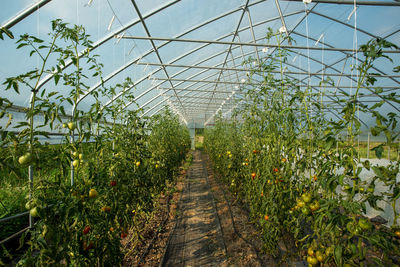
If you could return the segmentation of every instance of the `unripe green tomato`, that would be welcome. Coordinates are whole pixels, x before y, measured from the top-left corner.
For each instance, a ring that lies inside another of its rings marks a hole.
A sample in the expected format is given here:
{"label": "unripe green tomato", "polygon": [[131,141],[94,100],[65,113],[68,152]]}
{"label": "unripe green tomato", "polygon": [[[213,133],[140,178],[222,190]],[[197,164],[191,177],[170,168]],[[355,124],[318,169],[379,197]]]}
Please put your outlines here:
{"label": "unripe green tomato", "polygon": [[311,193],[307,193],[309,192],[302,194],[301,198],[302,198],[305,203],[307,203],[311,201],[312,200],[312,196]]}
{"label": "unripe green tomato", "polygon": [[29,202],[26,202],[25,207],[28,211],[29,210],[33,208],[32,202],[31,201],[27,201]]}
{"label": "unripe green tomato", "polygon": [[333,255],[334,249],[333,247],[328,247],[325,251],[326,256],[328,256]]}
{"label": "unripe green tomato", "polygon": [[22,165],[29,164],[31,162],[32,158],[32,154],[29,152],[26,153],[22,156],[19,157],[18,162]]}
{"label": "unripe green tomato", "polygon": [[76,152],[73,152],[73,156],[74,158],[78,157],[78,152],[74,151]]}
{"label": "unripe green tomato", "polygon": [[72,165],[76,168],[79,166],[80,162],[79,160],[74,160],[72,163]]}
{"label": "unripe green tomato", "polygon": [[318,260],[314,257],[310,256],[307,256],[307,261],[310,265],[314,265],[318,264]]}
{"label": "unripe green tomato", "polygon": [[299,200],[298,202],[297,200],[297,206],[301,208],[303,208],[305,206],[305,202],[303,200]]}
{"label": "unripe green tomato", "polygon": [[69,129],[72,131],[76,129],[76,124],[74,122],[70,122],[67,124]]}
{"label": "unripe green tomato", "polygon": [[309,215],[310,213],[310,209],[306,206],[302,208],[302,213],[305,215]]}
{"label": "unripe green tomato", "polygon": [[372,224],[366,219],[365,218],[361,218],[358,222],[358,225],[361,229],[366,230],[370,230],[372,228]]}
{"label": "unripe green tomato", "polygon": [[38,208],[36,207],[32,208],[30,211],[30,215],[33,217],[38,217],[39,216],[38,212]]}
{"label": "unripe green tomato", "polygon": [[325,253],[324,255],[321,251],[317,251],[316,253],[316,257],[319,262],[324,262],[325,258]]}

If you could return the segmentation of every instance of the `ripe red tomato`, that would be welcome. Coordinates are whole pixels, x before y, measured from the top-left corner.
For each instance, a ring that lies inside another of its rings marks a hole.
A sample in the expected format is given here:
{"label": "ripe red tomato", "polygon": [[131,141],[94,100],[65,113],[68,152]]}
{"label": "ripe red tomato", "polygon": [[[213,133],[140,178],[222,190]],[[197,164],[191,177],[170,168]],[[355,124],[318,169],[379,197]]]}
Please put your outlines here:
{"label": "ripe red tomato", "polygon": [[101,208],[101,211],[104,212],[110,212],[111,211],[111,207],[109,206],[105,206]]}
{"label": "ripe red tomato", "polygon": [[275,172],[278,172],[279,171],[278,168],[273,168],[274,173]]}
{"label": "ripe red tomato", "polygon": [[113,181],[110,181],[110,186],[112,187],[116,186],[117,182],[115,180],[111,180]]}
{"label": "ripe red tomato", "polygon": [[83,249],[86,251],[92,249],[94,246],[94,244],[91,240],[88,245],[87,241],[83,241]]}
{"label": "ripe red tomato", "polygon": [[89,233],[91,229],[91,227],[89,226],[85,226],[85,227],[82,232],[83,232],[83,235],[85,235]]}
{"label": "ripe red tomato", "polygon": [[253,179],[256,177],[256,173],[251,173],[252,180]]}

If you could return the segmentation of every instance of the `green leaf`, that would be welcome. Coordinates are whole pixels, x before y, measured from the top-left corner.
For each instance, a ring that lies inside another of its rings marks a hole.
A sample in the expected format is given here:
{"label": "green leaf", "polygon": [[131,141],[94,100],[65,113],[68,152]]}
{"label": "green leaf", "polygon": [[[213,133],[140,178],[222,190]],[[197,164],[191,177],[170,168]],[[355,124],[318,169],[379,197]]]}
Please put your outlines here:
{"label": "green leaf", "polygon": [[23,47],[29,45],[26,43],[20,43],[17,47],[17,49],[19,49]]}
{"label": "green leaf", "polygon": [[342,251],[343,249],[341,245],[337,245],[336,247],[335,245],[334,253],[334,257],[335,261],[338,266],[342,266]]}
{"label": "green leaf", "polygon": [[19,87],[18,82],[14,80],[12,83],[13,88],[15,92],[19,94]]}
{"label": "green leaf", "polygon": [[384,153],[384,148],[383,144],[381,144],[371,149],[373,151],[375,151],[376,157],[379,159],[383,158],[382,157],[383,151]]}
{"label": "green leaf", "polygon": [[366,160],[363,162],[362,163],[365,169],[366,168],[368,170],[370,170],[370,161],[368,160]]}

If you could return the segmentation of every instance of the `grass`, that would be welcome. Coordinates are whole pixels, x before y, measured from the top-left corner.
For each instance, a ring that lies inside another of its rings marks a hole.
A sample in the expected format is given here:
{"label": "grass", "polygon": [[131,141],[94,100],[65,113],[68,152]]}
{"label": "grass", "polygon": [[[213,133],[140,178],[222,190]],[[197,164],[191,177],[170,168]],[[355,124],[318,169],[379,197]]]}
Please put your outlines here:
{"label": "grass", "polygon": [[195,147],[196,151],[198,148],[199,150],[203,149],[204,136],[202,135],[196,135],[195,138]]}
{"label": "grass", "polygon": [[[360,142],[355,144],[354,146],[359,153],[360,157],[360,158],[364,158],[375,159],[377,158],[375,151],[370,149],[372,149],[377,146],[383,143],[381,142],[370,142],[369,145],[369,156],[368,153],[368,142],[364,141],[360,141]],[[384,150],[382,155],[382,159],[389,159],[389,155],[390,153],[390,160],[394,161],[399,159],[399,151],[396,150],[396,148],[391,148],[389,153],[389,148],[388,146],[384,146]]]}

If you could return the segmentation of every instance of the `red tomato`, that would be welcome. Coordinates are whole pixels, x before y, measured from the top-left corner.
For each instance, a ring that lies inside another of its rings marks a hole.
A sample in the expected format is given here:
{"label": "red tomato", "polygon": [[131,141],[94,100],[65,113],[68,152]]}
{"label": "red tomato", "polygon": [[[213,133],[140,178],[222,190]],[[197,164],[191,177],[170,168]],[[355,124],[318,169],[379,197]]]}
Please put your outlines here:
{"label": "red tomato", "polygon": [[88,234],[90,232],[91,228],[90,226],[85,226],[85,227],[82,232],[83,232],[84,235]]}

